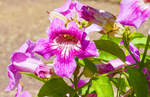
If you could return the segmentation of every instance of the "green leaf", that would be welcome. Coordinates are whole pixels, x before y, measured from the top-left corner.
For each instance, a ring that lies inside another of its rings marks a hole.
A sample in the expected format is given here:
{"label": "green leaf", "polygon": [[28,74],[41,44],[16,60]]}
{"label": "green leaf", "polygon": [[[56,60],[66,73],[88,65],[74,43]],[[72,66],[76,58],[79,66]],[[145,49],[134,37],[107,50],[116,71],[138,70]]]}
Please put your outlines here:
{"label": "green leaf", "polygon": [[67,85],[63,79],[61,78],[54,78],[50,80],[43,85],[38,94],[38,97],[65,97],[67,93],[73,94],[73,89]]}
{"label": "green leaf", "polygon": [[[147,39],[146,37],[141,37],[143,38],[136,38],[131,41],[136,47],[141,48],[145,48],[146,43]],[[150,49],[150,45],[148,48]]]}
{"label": "green leaf", "polygon": [[137,32],[133,32],[130,36],[132,39],[139,38],[145,37],[144,36],[144,34],[142,33]]}
{"label": "green leaf", "polygon": [[125,59],[125,55],[123,51],[115,42],[108,40],[96,40],[95,43],[97,47],[97,49],[99,49],[109,53],[119,58],[123,61],[125,62],[126,58]]}
{"label": "green leaf", "polygon": [[121,38],[112,37],[108,37],[108,35],[102,35],[100,39],[106,40],[110,40],[118,44],[120,44]]}
{"label": "green leaf", "polygon": [[94,88],[98,96],[99,97],[114,97],[113,89],[112,86],[111,82],[110,82],[108,77],[106,76],[98,76],[98,78],[92,81],[92,85]]}
{"label": "green leaf", "polygon": [[92,72],[93,73],[97,73],[97,69],[95,65],[96,64],[94,64],[89,60],[86,58],[84,59],[83,60],[85,65],[85,69],[86,68]]}
{"label": "green leaf", "polygon": [[100,56],[98,57],[96,57],[96,59],[100,59],[105,61],[109,61],[117,58],[117,57],[109,53],[104,51],[100,51]]}
{"label": "green leaf", "polygon": [[128,71],[127,71],[129,75],[129,79],[128,79],[131,86],[132,88],[133,86],[134,92],[136,95],[136,97],[148,97],[148,84],[146,78],[146,77],[143,72],[140,71],[136,68],[130,68],[132,69],[128,69]]}
{"label": "green leaf", "polygon": [[40,81],[45,83],[47,81],[45,80],[46,79],[40,78],[34,74],[32,73],[26,72],[22,72],[20,73],[34,78]]}
{"label": "green leaf", "polygon": [[112,78],[111,80],[114,85],[119,89],[120,94],[124,94],[126,92],[126,88],[129,86],[128,81],[124,78]]}
{"label": "green leaf", "polygon": [[[88,85],[86,85],[83,87],[82,88],[79,92],[81,95],[84,95],[86,92],[88,88]],[[92,85],[89,89],[89,94],[93,93],[95,90]]]}

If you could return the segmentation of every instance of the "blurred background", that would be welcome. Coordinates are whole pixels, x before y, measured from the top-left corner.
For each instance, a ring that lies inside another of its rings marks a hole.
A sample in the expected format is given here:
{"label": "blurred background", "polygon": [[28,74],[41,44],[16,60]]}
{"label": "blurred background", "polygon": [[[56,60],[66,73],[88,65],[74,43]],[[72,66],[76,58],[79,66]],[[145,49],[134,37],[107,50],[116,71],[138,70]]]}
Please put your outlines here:
{"label": "blurred background", "polygon": [[[9,82],[9,80],[7,74],[7,67],[10,63],[10,57],[12,52],[20,47],[26,40],[30,40],[35,41],[41,38],[42,37],[47,37],[46,33],[46,29],[49,24],[48,16],[47,11],[52,11],[52,10],[61,6],[65,3],[65,0],[0,0],[0,97],[14,97],[16,91],[10,92],[5,92],[4,90],[7,86]],[[82,3],[86,4],[98,9],[102,9],[112,13],[117,16],[119,13],[119,0],[81,0]],[[22,76],[22,81],[24,84],[24,89],[28,91],[32,94],[33,97],[36,97],[36,95],[42,84],[39,82],[29,77],[25,76],[23,78]],[[137,31],[140,31],[146,34],[149,28],[150,22],[150,21],[148,21]],[[91,36],[92,38],[97,37],[95,36]]]}

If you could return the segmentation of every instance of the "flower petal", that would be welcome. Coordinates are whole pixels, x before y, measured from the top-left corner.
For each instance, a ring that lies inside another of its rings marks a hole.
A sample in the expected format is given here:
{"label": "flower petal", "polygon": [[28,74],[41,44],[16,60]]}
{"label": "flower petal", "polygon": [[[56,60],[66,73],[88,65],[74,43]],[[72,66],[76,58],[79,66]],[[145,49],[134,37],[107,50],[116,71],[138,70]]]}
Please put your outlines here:
{"label": "flower petal", "polygon": [[66,12],[67,13],[66,11],[69,9],[72,3],[72,0],[67,0],[66,3],[61,7],[54,10],[61,13],[62,13]]}
{"label": "flower petal", "polygon": [[78,28],[77,24],[73,21],[69,22],[67,25],[67,29],[69,30],[68,33],[69,34],[73,36],[77,39],[81,41],[84,35],[84,33],[86,37],[86,33]]}
{"label": "flower petal", "polygon": [[32,97],[30,93],[26,91],[23,91],[19,97]]}
{"label": "flower petal", "polygon": [[51,48],[51,44],[53,44],[48,40],[50,39],[46,39],[45,38],[38,40],[36,43],[36,47],[34,48],[34,52],[37,53],[42,56],[46,59],[48,60],[51,56],[52,56],[57,52],[55,50]]}
{"label": "flower petal", "polygon": [[120,59],[115,59],[108,62],[109,63],[114,67],[112,68],[118,69],[126,65],[124,65],[124,61],[123,63]]}
{"label": "flower petal", "polygon": [[104,29],[100,26],[96,24],[91,24],[90,26],[85,29],[85,31],[88,35],[89,34],[92,32],[99,32],[103,30]]}
{"label": "flower petal", "polygon": [[59,36],[57,35],[64,32],[62,30],[66,29],[65,28],[64,20],[63,22],[62,20],[58,18],[54,18],[50,25],[50,26],[47,31],[49,38],[53,40],[56,36]]}
{"label": "flower petal", "polygon": [[19,73],[18,72],[18,71],[13,64],[12,64],[8,66],[8,75],[10,82],[9,80],[9,84],[8,87],[4,90],[9,91],[14,90],[16,87],[17,89],[17,87],[19,83],[19,79],[21,78],[21,74]]}
{"label": "flower petal", "polygon": [[91,57],[95,57],[99,56],[99,54],[96,47],[95,43],[87,40],[84,40],[81,44],[82,46],[80,51],[79,54],[76,55],[80,58]]}
{"label": "flower petal", "polygon": [[41,78],[47,78],[51,76],[52,73],[53,75],[53,72],[52,67],[45,65],[40,65],[36,68],[35,73],[36,75]]}
{"label": "flower petal", "polygon": [[61,56],[57,56],[57,57],[54,61],[54,69],[57,75],[62,76],[60,77],[65,77],[70,78],[72,75],[76,67],[76,63],[74,59],[72,58],[66,58],[68,59],[64,58],[61,58]]}
{"label": "flower petal", "polygon": [[117,19],[117,22],[119,22],[124,25],[134,26],[135,28],[139,28],[141,25],[142,24],[146,21],[146,19],[150,17],[150,6],[146,6],[148,5],[144,4],[144,0],[143,1],[141,0],[122,0],[121,4],[120,13]]}
{"label": "flower petal", "polygon": [[130,49],[132,53],[139,62],[140,60],[140,53],[138,49],[131,43],[129,45],[129,49]]}
{"label": "flower petal", "polygon": [[17,52],[28,53],[32,54],[32,52],[35,46],[35,43],[29,40],[28,40],[19,48],[21,49],[17,50]]}

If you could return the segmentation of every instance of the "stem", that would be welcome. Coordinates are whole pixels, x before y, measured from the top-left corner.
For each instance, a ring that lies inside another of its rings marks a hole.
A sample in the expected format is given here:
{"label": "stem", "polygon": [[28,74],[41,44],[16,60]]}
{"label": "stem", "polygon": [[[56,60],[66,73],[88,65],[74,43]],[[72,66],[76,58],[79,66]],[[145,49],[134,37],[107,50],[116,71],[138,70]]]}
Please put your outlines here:
{"label": "stem", "polygon": [[121,96],[120,95],[119,93],[121,81],[120,81],[122,73],[120,73],[119,81],[118,85],[119,83],[119,87],[117,89],[117,97]]}
{"label": "stem", "polygon": [[88,93],[91,86],[91,83],[93,79],[92,77],[87,84],[88,84],[88,89],[86,91],[85,95],[83,95],[83,97],[87,97],[86,96]]}
{"label": "stem", "polygon": [[124,69],[125,68],[130,68],[128,67],[133,68],[131,67],[137,64],[133,64],[131,65],[125,66],[121,68],[117,69],[113,71],[108,72],[104,74],[101,74],[101,76],[106,76],[110,74],[115,73]]}
{"label": "stem", "polygon": [[146,56],[147,54],[149,43],[150,39],[150,35],[148,35],[146,44],[145,48],[141,62],[141,64],[143,64]]}
{"label": "stem", "polygon": [[72,84],[74,84],[73,80],[70,78],[68,79],[70,80]]}
{"label": "stem", "polygon": [[121,97],[127,97],[133,93],[133,88],[132,88],[128,90],[124,95],[120,96]]}
{"label": "stem", "polygon": [[81,77],[84,73],[84,68],[83,71],[78,77],[78,79],[79,81]]}

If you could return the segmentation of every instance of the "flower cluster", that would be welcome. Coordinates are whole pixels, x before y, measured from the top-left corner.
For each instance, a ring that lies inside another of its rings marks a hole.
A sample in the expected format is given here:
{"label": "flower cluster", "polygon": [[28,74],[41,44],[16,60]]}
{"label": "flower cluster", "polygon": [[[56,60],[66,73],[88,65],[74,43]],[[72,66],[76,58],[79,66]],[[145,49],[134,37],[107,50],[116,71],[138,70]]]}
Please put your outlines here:
{"label": "flower cluster", "polygon": [[[131,35],[130,30],[126,31],[126,27],[123,25],[133,26],[136,28],[140,27],[142,23],[146,21],[146,19],[150,17],[150,9],[149,0],[122,0],[121,5],[120,13],[117,18],[112,14],[103,10],[99,10],[86,5],[82,4],[77,1],[67,0],[65,4],[61,7],[56,9],[49,13],[49,18],[50,24],[47,30],[47,38],[42,38],[35,42],[29,40],[24,43],[21,47],[12,54],[11,59],[11,63],[8,67],[8,76],[10,80],[8,87],[7,86],[6,91],[10,91],[16,89],[17,89],[17,93],[16,93],[15,97],[32,97],[27,91],[23,91],[23,87],[20,83],[21,75],[27,73],[32,74],[38,78],[46,82],[52,79],[52,76],[56,75],[63,78],[71,79],[74,77],[73,81],[71,80],[73,84],[71,89],[75,89],[75,91],[85,86],[89,83],[89,88],[94,82],[90,81],[80,80],[81,74],[78,78],[79,70],[83,66],[84,69],[83,72],[84,73],[92,68],[91,72],[94,67],[86,66],[86,64],[93,63],[96,69],[93,74],[91,79],[96,79],[92,77],[100,75],[109,73],[109,72],[117,70],[123,67],[129,66],[135,64],[132,68],[142,68],[142,70],[147,77],[146,78],[149,82],[150,78],[150,73],[147,67],[141,67],[141,64],[144,64],[140,57],[140,53],[138,49],[129,41],[131,40],[129,36]],[[113,42],[107,46],[107,43],[100,46],[104,46],[104,48],[98,46],[101,44],[90,40],[88,34],[93,32],[97,32],[101,34],[105,34],[109,36],[112,35],[117,34],[121,35],[122,39],[120,46],[114,47],[115,49],[119,49],[124,53],[120,47],[123,46],[129,51],[129,54],[124,55],[124,58],[121,57],[107,61],[101,59],[101,54],[98,53],[103,50],[109,53],[113,54],[118,57],[118,54],[115,54],[116,50],[112,51],[108,49],[113,49],[111,45],[118,45]],[[99,89],[96,87],[95,91],[84,95],[87,97],[95,97],[99,96]],[[85,62],[84,66],[78,61],[76,59],[80,60],[86,59],[89,60]],[[53,56],[55,56],[51,64],[47,61]],[[106,75],[108,77],[114,77],[114,73]],[[98,62],[92,61],[100,57],[101,60],[98,60]],[[128,69],[124,67],[123,71],[128,71]],[[45,60],[39,59],[41,55]],[[106,48],[111,46],[112,48]],[[84,94],[78,94],[81,96]],[[86,93],[90,90],[88,89]]]}

